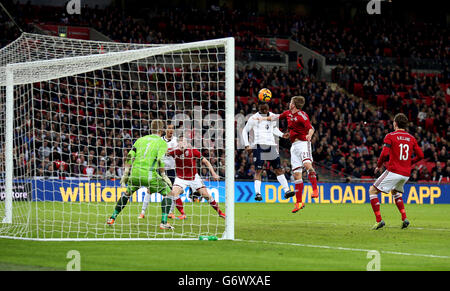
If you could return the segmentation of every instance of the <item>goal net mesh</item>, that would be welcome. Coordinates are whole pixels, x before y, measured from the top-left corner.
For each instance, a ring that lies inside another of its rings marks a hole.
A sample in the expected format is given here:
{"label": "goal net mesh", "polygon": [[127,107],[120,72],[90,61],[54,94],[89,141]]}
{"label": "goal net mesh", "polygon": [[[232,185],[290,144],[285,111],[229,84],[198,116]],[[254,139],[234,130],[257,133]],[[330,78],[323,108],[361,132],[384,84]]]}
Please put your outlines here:
{"label": "goal net mesh", "polygon": [[[118,216],[113,227],[106,224],[107,219],[113,212],[117,202],[127,189],[119,184],[127,155],[137,138],[150,134],[150,123],[157,118],[174,125],[174,137],[182,136],[207,159],[220,177],[219,181],[213,180],[205,164],[198,162],[197,170],[209,193],[219,205],[220,209],[226,213],[225,202],[225,128],[226,62],[234,62],[226,57],[226,39],[186,44],[148,45],[86,41],[24,33],[19,39],[0,50],[0,143],[2,147],[0,158],[0,218],[7,216],[7,176],[6,161],[12,154],[13,168],[11,222],[0,224],[0,236],[6,237],[40,239],[194,239],[202,235],[213,235],[221,237],[225,230],[225,221],[204,197],[194,203],[191,188],[180,195],[188,219],[168,219],[174,230],[160,230],[162,195],[153,192],[143,220],[138,218],[147,189],[142,187],[130,196],[130,201]],[[7,86],[13,82],[13,149],[10,153],[5,146],[7,136]],[[8,70],[13,76],[8,84]],[[179,216],[178,210],[174,207],[173,214]]]}

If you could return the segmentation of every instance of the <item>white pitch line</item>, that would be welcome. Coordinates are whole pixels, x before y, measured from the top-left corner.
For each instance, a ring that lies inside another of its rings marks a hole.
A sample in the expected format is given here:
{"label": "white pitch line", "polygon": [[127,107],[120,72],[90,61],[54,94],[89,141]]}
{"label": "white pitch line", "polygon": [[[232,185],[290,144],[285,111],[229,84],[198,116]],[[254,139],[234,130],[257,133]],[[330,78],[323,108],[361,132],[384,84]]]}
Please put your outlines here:
{"label": "white pitch line", "polygon": [[[352,251],[359,252],[366,252],[373,251],[373,249],[365,249],[351,248],[334,246],[318,245],[305,244],[297,243],[279,242],[261,241],[251,240],[235,239],[235,241],[245,242],[252,243],[258,243],[273,244],[284,245],[297,246],[314,248],[318,248],[336,250]],[[381,253],[392,254],[396,255],[413,256],[433,258],[450,259],[450,256],[443,256],[428,254],[421,254],[409,253],[390,251],[378,251]]]}

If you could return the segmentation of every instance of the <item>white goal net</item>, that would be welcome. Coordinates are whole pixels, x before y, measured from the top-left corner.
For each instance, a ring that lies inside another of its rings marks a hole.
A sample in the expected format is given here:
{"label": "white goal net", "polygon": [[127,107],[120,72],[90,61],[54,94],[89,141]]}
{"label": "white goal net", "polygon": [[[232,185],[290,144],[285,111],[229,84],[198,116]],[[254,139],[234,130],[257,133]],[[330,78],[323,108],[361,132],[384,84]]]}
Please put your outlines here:
{"label": "white goal net", "polygon": [[[148,45],[87,41],[23,33],[17,40],[0,50],[0,220],[0,237],[47,240],[118,239],[197,239],[202,235],[216,236],[223,239],[234,239],[234,38],[229,38],[181,44]],[[120,182],[128,154],[138,138],[151,134],[150,123],[158,119],[164,121],[166,129],[172,124],[174,137],[182,137],[206,159],[221,179],[215,180],[206,163],[198,161],[195,168],[209,194],[209,198],[200,196],[189,187],[179,197],[187,219],[177,219],[180,214],[179,208],[174,206],[168,221],[175,229],[160,229],[163,197],[158,192],[146,197],[147,187],[141,187],[131,195],[127,204],[117,216],[113,225],[106,223],[126,189]],[[139,218],[144,200],[149,202],[144,217]],[[225,214],[220,216],[217,207]]]}

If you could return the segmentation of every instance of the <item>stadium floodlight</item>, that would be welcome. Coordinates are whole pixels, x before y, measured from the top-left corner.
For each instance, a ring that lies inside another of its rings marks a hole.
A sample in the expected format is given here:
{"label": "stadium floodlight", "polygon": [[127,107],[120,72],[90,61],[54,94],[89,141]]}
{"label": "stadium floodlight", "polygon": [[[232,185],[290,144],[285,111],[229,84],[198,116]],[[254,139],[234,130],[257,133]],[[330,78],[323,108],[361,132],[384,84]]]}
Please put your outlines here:
{"label": "stadium floodlight", "polygon": [[[202,235],[214,235],[224,239],[234,239],[234,58],[234,38],[227,38],[177,44],[152,45],[89,41],[23,33],[19,38],[0,50],[0,176],[0,237],[39,240],[110,240],[195,239]],[[125,157],[136,139],[149,133],[149,123],[156,118],[175,125],[175,135],[183,135],[193,146],[205,153],[222,180],[212,182],[198,165],[209,192],[219,204],[225,205],[226,219],[221,218],[206,202],[195,203],[186,192],[182,197],[188,220],[172,220],[174,230],[159,230],[161,211],[161,195],[153,192],[145,219],[138,219],[145,188],[135,192],[113,226],[107,226],[106,221],[125,188],[119,183]]]}

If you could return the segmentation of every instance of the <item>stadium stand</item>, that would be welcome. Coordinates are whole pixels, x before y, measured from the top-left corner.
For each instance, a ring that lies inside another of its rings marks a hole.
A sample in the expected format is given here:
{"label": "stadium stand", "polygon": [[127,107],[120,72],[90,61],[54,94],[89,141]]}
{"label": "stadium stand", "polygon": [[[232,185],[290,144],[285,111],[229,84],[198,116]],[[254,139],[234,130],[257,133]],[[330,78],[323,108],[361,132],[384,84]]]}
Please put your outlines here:
{"label": "stadium stand", "polygon": [[[288,36],[327,57],[327,64],[337,65],[332,74],[332,79],[340,88],[311,77],[303,70],[267,69],[263,67],[238,67],[236,73],[236,112],[245,116],[256,111],[256,95],[260,88],[268,87],[276,98],[272,99],[271,109],[275,114],[287,110],[290,97],[303,94],[307,100],[305,109],[317,131],[313,139],[314,158],[319,168],[319,175],[322,179],[373,179],[376,160],[380,153],[384,135],[393,130],[390,118],[400,108],[415,126],[410,128],[424,150],[426,159],[416,165],[410,181],[448,181],[450,173],[448,155],[450,79],[448,61],[447,28],[416,23],[412,26],[402,26],[399,22],[382,18],[367,24],[367,18],[356,18],[349,22],[337,22],[327,18],[303,17],[272,14],[266,16],[246,11],[233,11],[226,9],[211,9],[201,12],[191,8],[159,9],[149,19],[133,19],[112,6],[102,9],[86,7],[82,16],[71,16],[52,12],[52,7],[33,7],[27,4],[11,7],[12,12],[24,19],[23,27],[33,22],[61,23],[94,27],[115,41],[139,43],[172,43],[232,36],[236,38],[237,49],[268,51],[276,50],[258,37],[262,35]],[[141,105],[140,98],[125,104],[121,112],[108,112],[108,101],[97,100],[94,92],[85,92],[82,96],[68,91],[66,97],[49,94],[44,98],[35,98],[36,116],[43,121],[29,139],[36,139],[36,149],[29,148],[28,152],[36,151],[40,158],[20,156],[16,162],[25,162],[41,176],[86,176],[95,175],[109,179],[121,177],[123,161],[134,137],[146,130],[145,120],[157,116],[143,116],[141,124],[131,121],[137,130],[133,133],[124,132],[116,121],[133,108]],[[246,155],[242,149],[236,149],[236,178],[246,180],[254,175],[253,155]],[[3,47],[21,34],[3,16],[0,20],[0,40]],[[44,109],[50,107],[57,111],[77,113],[78,118],[64,122],[68,125],[58,128]],[[289,160],[288,141],[280,140],[280,151],[287,178],[291,179]],[[440,73],[418,73],[412,69],[427,66],[440,69]],[[263,180],[276,180],[273,170],[269,164],[263,173]],[[224,156],[211,156],[206,150],[206,154],[214,164],[218,160],[224,164]],[[149,100],[147,107],[155,109],[165,105]],[[163,108],[160,118],[168,117],[171,108]],[[81,130],[88,138],[76,139],[77,134]],[[45,141],[52,135],[53,144]],[[280,123],[281,129],[285,129],[287,124]],[[357,28],[361,26],[368,27],[363,31]],[[424,64],[423,59],[434,59]],[[44,90],[52,92],[51,87]]]}

